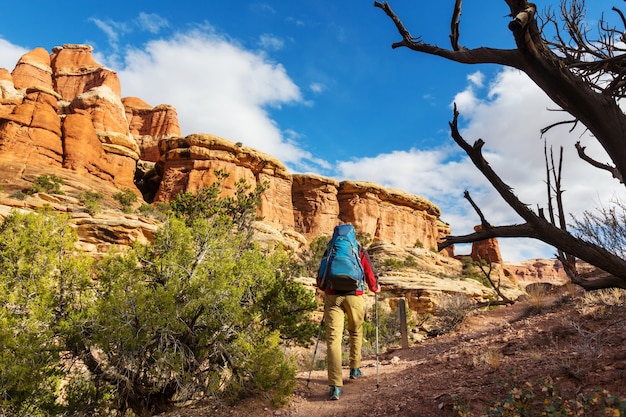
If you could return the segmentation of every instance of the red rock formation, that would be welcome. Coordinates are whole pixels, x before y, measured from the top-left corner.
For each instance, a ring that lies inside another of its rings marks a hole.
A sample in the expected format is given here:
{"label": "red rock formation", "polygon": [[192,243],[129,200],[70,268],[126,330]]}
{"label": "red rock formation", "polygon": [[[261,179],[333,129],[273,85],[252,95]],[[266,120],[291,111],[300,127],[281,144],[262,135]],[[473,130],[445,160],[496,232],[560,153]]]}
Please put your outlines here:
{"label": "red rock formation", "polygon": [[[359,233],[370,235],[373,241],[393,243],[402,247],[410,247],[421,246],[428,249],[437,248],[437,240],[451,232],[439,219],[440,209],[425,199],[397,190],[388,189],[373,183],[348,181],[338,182],[332,179],[313,175],[294,175],[292,195],[296,230],[308,238],[331,234],[334,226],[342,222],[348,222],[354,224]],[[451,249],[446,254],[452,253]]]}
{"label": "red rock formation", "polygon": [[295,229],[309,239],[323,235],[331,235],[334,227],[338,224],[339,216],[339,204],[337,198],[337,191],[339,187],[339,182],[331,178],[308,174],[302,174],[298,175],[293,175],[292,196],[294,215]]}
{"label": "red rock formation", "polygon": [[409,247],[421,246],[427,249],[436,248],[439,238],[438,219],[440,215],[440,209],[426,199],[397,190],[388,189],[376,184],[367,182],[344,181],[340,185],[338,192],[338,200],[340,208],[340,219],[345,222],[353,223],[360,233],[369,234],[375,241],[392,242],[400,246]]}
{"label": "red rock formation", "polygon": [[[125,107],[120,96],[121,87],[116,73],[100,65],[93,59],[91,46],[83,45],[66,45],[54,48],[50,55],[42,48],[38,48],[23,55],[10,75],[6,69],[0,69],[0,162],[9,166],[11,172],[23,172],[24,164],[63,168],[90,175],[118,188],[129,188],[138,192],[134,184],[136,165],[142,151],[137,140],[130,131],[130,124]],[[180,134],[175,109],[165,105],[141,113],[140,117],[147,118],[140,130],[135,128],[139,119],[133,117],[134,127],[143,142],[150,142],[153,149],[154,141],[165,135]]]}
{"label": "red rock formation", "polygon": [[107,86],[118,98],[121,94],[121,86],[116,73],[109,69],[105,68],[94,60],[92,53],[93,47],[86,45],[78,45],[66,44],[61,47],[55,47],[51,56],[50,63],[53,74],[53,88],[67,101],[71,101],[77,96],[90,90],[95,87]]}
{"label": "red rock formation", "polygon": [[168,105],[151,106],[136,97],[120,98],[121,86],[116,73],[97,63],[92,56],[92,47],[84,45],[65,45],[54,48],[51,55],[40,47],[23,55],[11,74],[0,68],[0,180],[7,185],[18,172],[22,182],[32,181],[37,172],[50,173],[90,184],[100,181],[107,190],[129,188],[139,193],[134,183],[138,160],[157,162],[151,175],[154,185],[160,180],[154,201],[168,202],[179,192],[195,192],[215,182],[215,170],[221,170],[231,175],[223,183],[224,193],[232,195],[236,190],[236,183],[242,179],[253,187],[260,183],[270,185],[263,195],[259,214],[265,223],[277,228],[282,233],[304,236],[310,239],[322,235],[329,235],[335,225],[342,221],[354,223],[360,233],[369,234],[374,241],[389,242],[404,247],[436,248],[437,240],[451,232],[439,219],[440,209],[422,198],[369,183],[346,181],[340,183],[333,179],[310,175],[291,175],[282,163],[271,156],[211,135],[190,135],[182,139],[175,109]]}
{"label": "red rock formation", "polygon": [[87,173],[106,181],[114,182],[114,175],[113,168],[109,162],[106,154],[98,138],[96,131],[91,122],[91,117],[87,114],[83,112],[66,115],[63,126],[64,146],[64,157],[63,167],[74,171],[78,173]]}
{"label": "red rock formation", "polygon": [[[476,261],[484,260],[488,262],[501,264],[503,261],[499,248],[498,239],[492,238],[472,243],[472,247],[471,258]],[[474,226],[474,230],[478,232],[483,229],[481,225]]]}
{"label": "red rock formation", "polygon": [[36,48],[22,56],[18,62],[12,73],[13,82],[16,89],[22,89],[30,87],[42,87],[51,90],[53,89],[52,74],[52,70],[50,64],[50,57],[47,51],[42,48]]}
{"label": "red rock formation", "polygon": [[263,195],[259,215],[263,217],[263,221],[280,227],[293,229],[293,210],[291,200],[291,176],[283,164],[271,156],[212,135],[195,134],[182,138],[163,139],[159,142],[160,158],[157,169],[162,179],[155,201],[169,202],[180,192],[196,192],[216,181],[214,171],[221,170],[231,174],[223,183],[223,193],[232,195],[236,190],[235,183],[242,179],[252,187],[266,183],[270,186]]}
{"label": "red rock formation", "polygon": [[35,88],[27,89],[23,101],[14,107],[12,113],[0,117],[0,161],[14,163],[18,165],[35,164],[61,166],[63,155],[60,127],[60,118],[57,114],[57,103],[58,95],[52,91],[43,91]]}
{"label": "red rock formation", "polygon": [[11,75],[6,68],[0,68],[0,117],[7,115],[12,113],[16,105],[20,104],[23,101],[24,93],[15,89]]}
{"label": "red rock formation", "polygon": [[129,126],[130,132],[137,141],[141,152],[141,160],[154,162],[158,161],[159,157],[158,143],[160,139],[181,136],[181,132],[178,122],[176,110],[171,105],[160,105],[153,108],[142,100],[135,97],[127,97],[122,100],[126,113],[126,118],[129,122]]}

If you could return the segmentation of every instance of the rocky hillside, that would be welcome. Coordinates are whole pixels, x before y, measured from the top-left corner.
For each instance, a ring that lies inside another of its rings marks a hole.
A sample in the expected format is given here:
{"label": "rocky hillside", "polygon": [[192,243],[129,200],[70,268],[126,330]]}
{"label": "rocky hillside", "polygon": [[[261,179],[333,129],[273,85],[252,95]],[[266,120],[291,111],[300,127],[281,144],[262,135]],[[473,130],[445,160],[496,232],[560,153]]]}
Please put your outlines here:
{"label": "rocky hillside", "polygon": [[[312,238],[330,233],[340,221],[353,223],[361,233],[370,235],[375,244],[371,253],[381,267],[383,284],[394,297],[407,297],[413,311],[432,311],[434,296],[463,292],[482,300],[490,294],[477,280],[460,280],[464,266],[451,249],[436,254],[437,240],[451,232],[439,208],[424,198],[368,182],[344,181],[313,175],[293,174],[276,158],[229,140],[206,134],[181,135],[176,109],[164,103],[153,107],[136,97],[122,97],[118,74],[94,61],[91,47],[86,45],[64,45],[49,52],[40,47],[23,55],[12,70],[0,68],[0,214],[4,215],[14,208],[29,210],[45,205],[70,213],[81,239],[82,248],[101,255],[113,245],[127,245],[135,241],[149,241],[158,224],[140,215],[122,213],[112,195],[122,190],[132,190],[143,204],[169,201],[180,192],[195,192],[215,181],[215,170],[223,170],[231,174],[224,185],[225,193],[233,192],[236,182],[242,178],[252,185],[269,184],[258,213],[264,220],[257,225],[257,239],[283,244],[297,252],[307,247]],[[487,256],[498,265],[493,274],[513,296],[519,295],[525,283],[536,280],[558,282],[565,278],[554,261],[538,260],[516,265],[503,264],[496,240],[475,244],[470,257],[476,260]],[[53,175],[63,180],[63,195],[38,194],[24,198],[15,198],[16,194],[29,188],[40,175]],[[107,210],[92,216],[76,197],[83,191],[98,191],[104,193]],[[384,267],[389,259],[407,264],[402,272]]]}

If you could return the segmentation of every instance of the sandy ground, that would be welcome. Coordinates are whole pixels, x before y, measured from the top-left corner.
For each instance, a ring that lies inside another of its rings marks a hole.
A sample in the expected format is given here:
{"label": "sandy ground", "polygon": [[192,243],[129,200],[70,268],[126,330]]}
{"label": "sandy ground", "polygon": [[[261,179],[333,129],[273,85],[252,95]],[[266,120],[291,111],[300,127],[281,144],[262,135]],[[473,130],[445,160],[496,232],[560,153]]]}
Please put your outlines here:
{"label": "sandy ground", "polygon": [[[348,368],[344,369],[344,390],[339,401],[329,401],[326,371],[313,371],[309,382],[309,372],[298,373],[298,389],[288,405],[276,410],[264,398],[249,398],[233,406],[218,406],[210,404],[200,404],[163,415],[169,417],[188,416],[193,417],[216,416],[250,417],[255,416],[466,416],[482,416],[498,400],[502,401],[513,387],[528,388],[527,381],[536,387],[547,386],[546,377],[558,390],[558,396],[571,399],[578,393],[593,393],[597,386],[626,401],[626,309],[624,305],[588,304],[579,296],[557,296],[541,301],[541,305],[519,302],[512,306],[474,314],[455,332],[424,341],[407,349],[394,349],[379,355],[378,367],[374,356],[365,358],[362,369],[365,377],[352,381],[348,379]],[[463,407],[465,414],[455,409],[455,405]],[[537,408],[541,408],[541,399],[537,399]]]}

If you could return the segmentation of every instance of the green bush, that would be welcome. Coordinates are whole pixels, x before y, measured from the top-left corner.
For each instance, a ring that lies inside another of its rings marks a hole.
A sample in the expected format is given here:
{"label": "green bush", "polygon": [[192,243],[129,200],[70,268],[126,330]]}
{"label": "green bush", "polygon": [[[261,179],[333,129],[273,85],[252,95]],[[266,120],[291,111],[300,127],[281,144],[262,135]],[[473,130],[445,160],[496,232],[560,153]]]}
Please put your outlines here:
{"label": "green bush", "polygon": [[89,214],[94,215],[101,211],[101,203],[104,198],[104,194],[100,191],[95,192],[90,190],[83,192],[78,195],[78,199],[83,203]]}
{"label": "green bush", "polygon": [[54,175],[41,175],[36,178],[31,188],[27,190],[26,194],[31,195],[40,192],[55,194],[63,194],[61,187],[64,183],[63,179]]}
{"label": "green bush", "polygon": [[132,208],[133,204],[137,202],[138,198],[136,194],[130,189],[125,189],[121,191],[114,194],[113,197],[116,200],[121,204],[122,211],[126,213],[132,212]]}
{"label": "green bush", "polygon": [[331,236],[323,235],[315,238],[310,243],[308,252],[305,255],[304,267],[309,276],[316,277],[318,272],[321,261]]}
{"label": "green bush", "polygon": [[23,215],[13,211],[0,225],[0,347],[0,415],[19,416],[59,415],[66,409],[57,400],[59,384],[68,371],[61,360],[61,353],[65,351],[64,336],[68,317],[73,310],[82,308],[89,299],[82,291],[91,284],[90,274],[91,258],[75,254],[76,235],[67,223],[67,218],[49,213]]}
{"label": "green bush", "polygon": [[[384,309],[379,306],[378,311],[378,342],[379,352],[384,352],[389,346],[400,346],[401,336],[400,322],[398,312]],[[376,307],[375,305],[366,312],[366,320],[363,326],[363,337],[364,335],[363,352],[364,355],[370,355],[376,353]]]}
{"label": "green bush", "polygon": [[308,316],[317,306],[313,294],[291,278],[292,261],[282,250],[266,251],[249,239],[249,231],[229,215],[235,211],[241,221],[255,205],[237,209],[237,201],[246,204],[255,198],[242,196],[219,206],[223,209],[191,219],[171,212],[168,220],[155,234],[153,243],[134,247],[121,253],[111,253],[98,262],[75,252],[76,236],[64,217],[46,213],[26,215],[10,214],[0,225],[0,358],[0,415],[150,415],[170,410],[177,402],[208,396],[230,400],[258,392],[266,392],[274,404],[282,404],[295,388],[295,361],[284,354],[283,343],[309,344],[317,329]]}

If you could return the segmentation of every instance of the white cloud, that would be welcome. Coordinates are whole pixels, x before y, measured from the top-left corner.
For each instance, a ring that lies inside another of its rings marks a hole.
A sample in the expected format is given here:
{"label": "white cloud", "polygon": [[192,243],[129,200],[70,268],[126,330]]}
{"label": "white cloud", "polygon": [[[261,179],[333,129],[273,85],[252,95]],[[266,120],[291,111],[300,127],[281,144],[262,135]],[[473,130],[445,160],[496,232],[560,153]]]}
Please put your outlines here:
{"label": "white cloud", "polygon": [[107,38],[109,43],[113,48],[117,48],[120,36],[128,31],[128,28],[126,24],[121,22],[117,22],[110,20],[105,21],[97,18],[90,18],[89,20],[95,24],[101,31],[103,31]]}
{"label": "white cloud", "polygon": [[124,56],[125,68],[117,71],[120,78],[124,96],[137,96],[154,106],[163,103],[172,104],[177,110],[180,125],[184,135],[192,133],[211,133],[273,155],[283,162],[299,166],[313,160],[310,154],[288,139],[265,109],[272,107],[279,108],[283,105],[299,105],[304,102],[299,88],[290,78],[282,65],[268,61],[262,53],[256,54],[244,49],[235,43],[213,33],[193,31],[179,34],[168,40],[157,40],[149,42],[143,50],[128,50]]}
{"label": "white cloud", "polygon": [[167,19],[163,18],[157,14],[153,13],[149,13],[141,12],[137,19],[137,23],[140,28],[150,33],[154,34],[158,33],[161,29],[169,26]]}
{"label": "white cloud", "polygon": [[283,39],[274,35],[268,34],[262,34],[259,39],[259,45],[263,48],[267,50],[276,51],[281,50],[284,46],[285,43]]}
{"label": "white cloud", "polygon": [[484,79],[484,75],[481,71],[477,71],[473,73],[468,75],[467,78],[471,83],[478,87],[482,87],[483,85]]}
{"label": "white cloud", "polygon": [[10,72],[12,71],[19,60],[28,50],[22,47],[12,44],[4,39],[0,38],[0,68],[6,68]]}
{"label": "white cloud", "polygon": [[314,82],[309,85],[309,89],[314,93],[319,94],[326,90],[326,86],[323,84],[318,82]]}

